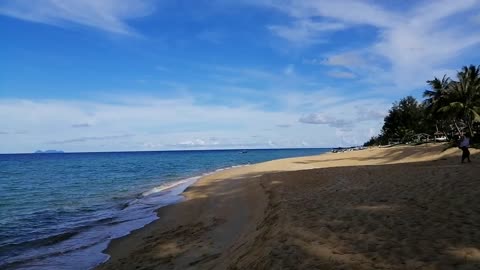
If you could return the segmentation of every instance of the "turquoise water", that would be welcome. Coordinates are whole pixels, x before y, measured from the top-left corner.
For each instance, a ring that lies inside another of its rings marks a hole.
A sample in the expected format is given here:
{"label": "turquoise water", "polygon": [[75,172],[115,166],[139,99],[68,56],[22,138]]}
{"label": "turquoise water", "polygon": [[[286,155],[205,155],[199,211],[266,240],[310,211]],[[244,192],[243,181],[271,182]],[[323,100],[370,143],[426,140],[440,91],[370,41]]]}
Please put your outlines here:
{"label": "turquoise water", "polygon": [[179,194],[202,175],[220,169],[281,158],[321,154],[330,149],[279,149],[277,150],[248,150],[245,154],[238,150],[141,152],[97,153],[39,154],[22,154],[0,155],[0,269],[89,269],[109,258],[101,252],[106,248],[110,240],[124,235],[157,219],[154,210],[162,206],[180,201],[182,198]]}

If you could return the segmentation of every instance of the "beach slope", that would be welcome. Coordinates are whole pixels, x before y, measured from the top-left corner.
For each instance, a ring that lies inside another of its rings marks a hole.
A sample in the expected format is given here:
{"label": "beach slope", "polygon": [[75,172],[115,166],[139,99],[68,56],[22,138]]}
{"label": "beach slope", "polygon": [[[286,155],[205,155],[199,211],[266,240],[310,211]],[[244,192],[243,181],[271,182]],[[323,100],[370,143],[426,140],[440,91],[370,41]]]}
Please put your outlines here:
{"label": "beach slope", "polygon": [[359,151],[278,160],[222,171],[204,178],[186,190],[184,202],[158,209],[159,219],[143,228],[112,242],[106,251],[112,258],[97,269],[457,269],[480,269],[480,167],[477,150],[472,150],[473,162],[469,164],[460,164],[458,148],[443,151],[444,145],[404,146],[388,148],[375,148]]}

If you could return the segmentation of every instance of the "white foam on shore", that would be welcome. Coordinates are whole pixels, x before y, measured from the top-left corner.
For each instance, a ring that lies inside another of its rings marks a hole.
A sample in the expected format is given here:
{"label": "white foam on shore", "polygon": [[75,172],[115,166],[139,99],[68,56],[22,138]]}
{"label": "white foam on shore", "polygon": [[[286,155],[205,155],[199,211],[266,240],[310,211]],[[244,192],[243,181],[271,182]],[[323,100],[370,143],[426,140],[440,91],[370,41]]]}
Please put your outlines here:
{"label": "white foam on shore", "polygon": [[125,236],[129,234],[133,231],[141,228],[158,219],[156,212],[159,208],[179,202],[184,199],[181,194],[190,186],[203,177],[222,171],[233,168],[247,166],[249,165],[237,165],[232,167],[222,168],[202,175],[165,183],[151,189],[142,193],[140,197],[127,203],[123,209],[106,213],[99,213],[99,219],[104,218],[110,218],[109,222],[96,225],[90,229],[81,232],[75,236],[59,243],[54,246],[41,247],[24,254],[9,259],[6,263],[18,263],[18,267],[22,269],[70,269],[74,264],[77,269],[91,269],[108,260],[110,256],[104,252],[111,240]]}
{"label": "white foam on shore", "polygon": [[187,187],[191,185],[201,178],[215,173],[218,172],[226,170],[240,167],[249,166],[249,164],[245,165],[236,165],[224,168],[222,168],[215,170],[215,171],[203,174],[200,176],[191,177],[186,179],[179,180],[174,182],[165,183],[159,186],[153,188],[147,191],[142,193],[143,198],[144,197],[149,196],[153,194],[163,192],[182,186],[183,187],[187,183]]}
{"label": "white foam on shore", "polygon": [[183,184],[187,183],[191,181],[195,181],[199,179],[201,177],[194,177],[183,180],[180,180],[176,182],[170,183],[166,183],[159,186],[153,188],[147,191],[142,193],[142,197],[146,197],[153,194],[168,190]]}

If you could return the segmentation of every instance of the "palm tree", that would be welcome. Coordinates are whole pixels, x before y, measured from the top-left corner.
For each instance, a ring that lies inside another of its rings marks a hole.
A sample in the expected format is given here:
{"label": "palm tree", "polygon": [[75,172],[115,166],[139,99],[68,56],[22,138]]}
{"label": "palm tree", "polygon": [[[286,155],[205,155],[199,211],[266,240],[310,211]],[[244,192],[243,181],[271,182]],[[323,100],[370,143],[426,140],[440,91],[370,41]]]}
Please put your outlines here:
{"label": "palm tree", "polygon": [[473,126],[474,122],[480,121],[480,66],[469,65],[469,67],[465,66],[462,69],[457,75],[458,80],[450,84],[444,96],[440,98],[440,105],[437,111],[441,113],[448,113],[464,121],[468,128],[470,133],[473,135]]}
{"label": "palm tree", "polygon": [[453,82],[449,77],[445,74],[441,80],[436,77],[432,80],[426,81],[430,86],[430,90],[425,90],[422,96],[426,99],[423,102],[427,118],[429,118],[435,121],[435,128],[438,133],[438,122],[446,119],[449,116],[437,111],[437,110],[445,105],[445,100],[447,93],[451,86]]}
{"label": "palm tree", "polygon": [[445,74],[441,80],[436,77],[432,80],[427,81],[427,83],[431,86],[431,90],[425,90],[423,94],[424,99],[425,97],[424,103],[427,107],[429,109],[433,111],[435,111],[435,107],[438,107],[439,103],[445,95],[448,89],[452,82],[452,80],[446,75]]}

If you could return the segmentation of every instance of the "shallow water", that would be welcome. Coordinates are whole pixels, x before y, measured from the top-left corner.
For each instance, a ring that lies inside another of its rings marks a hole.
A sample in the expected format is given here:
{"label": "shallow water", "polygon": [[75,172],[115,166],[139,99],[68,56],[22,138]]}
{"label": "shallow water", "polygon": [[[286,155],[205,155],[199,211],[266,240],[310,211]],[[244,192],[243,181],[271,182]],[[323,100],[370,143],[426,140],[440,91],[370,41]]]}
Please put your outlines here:
{"label": "shallow water", "polygon": [[277,150],[249,150],[245,153],[239,150],[201,151],[128,152],[110,153],[29,154],[0,155],[0,268],[43,269],[88,269],[107,259],[107,255],[102,253],[111,239],[117,238],[145,225],[156,219],[154,209],[182,200],[180,193],[205,173],[237,165],[243,165],[281,158],[320,154],[329,149],[279,149]]}

